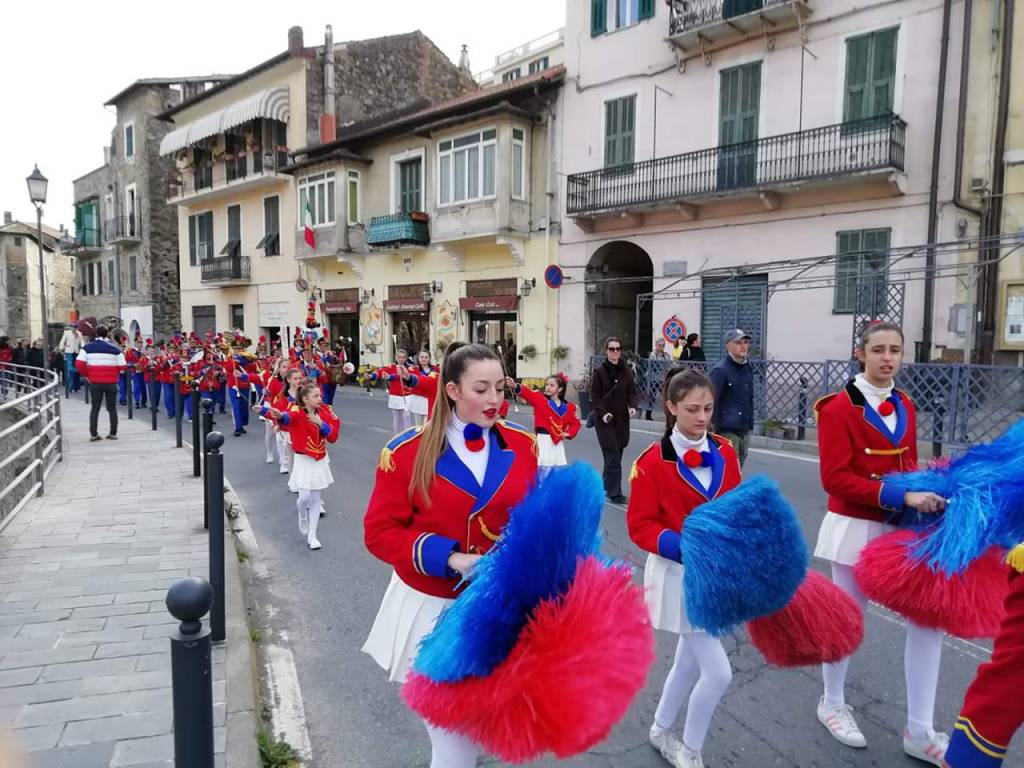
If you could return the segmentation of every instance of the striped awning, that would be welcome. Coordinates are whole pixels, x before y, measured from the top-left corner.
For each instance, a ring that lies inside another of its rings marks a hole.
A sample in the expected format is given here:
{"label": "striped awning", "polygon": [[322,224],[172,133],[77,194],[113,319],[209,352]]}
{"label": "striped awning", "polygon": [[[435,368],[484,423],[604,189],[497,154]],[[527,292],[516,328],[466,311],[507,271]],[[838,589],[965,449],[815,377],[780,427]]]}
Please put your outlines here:
{"label": "striped awning", "polygon": [[202,117],[191,123],[183,125],[168,133],[162,140],[160,146],[160,155],[165,156],[192,145],[203,139],[258,118],[265,118],[287,123],[290,117],[289,93],[287,87],[278,87],[259,92]]}

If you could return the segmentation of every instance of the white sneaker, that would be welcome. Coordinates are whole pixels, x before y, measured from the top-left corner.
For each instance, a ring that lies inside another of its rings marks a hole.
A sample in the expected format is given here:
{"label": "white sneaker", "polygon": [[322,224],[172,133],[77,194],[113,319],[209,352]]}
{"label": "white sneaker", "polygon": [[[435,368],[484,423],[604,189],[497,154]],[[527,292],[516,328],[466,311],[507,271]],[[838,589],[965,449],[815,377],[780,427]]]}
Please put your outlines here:
{"label": "white sneaker", "polygon": [[307,540],[308,546],[310,550],[317,550],[321,549],[321,544],[315,536],[311,535]]}
{"label": "white sneaker", "polygon": [[321,518],[326,516],[327,512],[324,504],[321,500],[319,511],[319,515]]}
{"label": "white sneaker", "polygon": [[914,758],[940,767],[944,765],[944,758],[950,739],[948,733],[932,731],[929,736],[921,739],[915,739],[910,736],[909,732],[905,730],[903,734],[903,744],[905,753]]}
{"label": "white sneaker", "polygon": [[279,473],[282,474],[288,474],[288,470],[285,465],[280,465],[279,469]]}
{"label": "white sneaker", "polygon": [[270,464],[274,463],[275,459],[274,459],[273,455],[268,454],[266,458],[266,464]]}
{"label": "white sneaker", "polygon": [[705,768],[700,753],[695,754],[687,750],[682,741],[677,738],[668,730],[660,728],[656,723],[649,731],[649,743],[675,768]]}
{"label": "white sneaker", "polygon": [[309,526],[308,509],[303,510],[298,512],[298,525],[300,534],[305,535],[309,532]]}
{"label": "white sneaker", "polygon": [[830,707],[826,705],[823,695],[818,704],[817,713],[818,719],[829,731],[836,740],[849,747],[860,748],[866,747],[866,739],[857,724],[852,714],[852,709],[848,704],[837,707]]}

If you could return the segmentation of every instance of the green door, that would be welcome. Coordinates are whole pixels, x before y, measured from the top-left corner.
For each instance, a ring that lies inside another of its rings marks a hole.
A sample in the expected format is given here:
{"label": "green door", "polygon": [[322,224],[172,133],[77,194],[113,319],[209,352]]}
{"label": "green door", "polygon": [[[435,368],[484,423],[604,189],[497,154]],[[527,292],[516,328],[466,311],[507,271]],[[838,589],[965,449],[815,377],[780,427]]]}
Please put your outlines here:
{"label": "green door", "polygon": [[721,71],[718,190],[747,188],[756,186],[756,166],[759,113],[759,99],[761,63],[756,62]]}

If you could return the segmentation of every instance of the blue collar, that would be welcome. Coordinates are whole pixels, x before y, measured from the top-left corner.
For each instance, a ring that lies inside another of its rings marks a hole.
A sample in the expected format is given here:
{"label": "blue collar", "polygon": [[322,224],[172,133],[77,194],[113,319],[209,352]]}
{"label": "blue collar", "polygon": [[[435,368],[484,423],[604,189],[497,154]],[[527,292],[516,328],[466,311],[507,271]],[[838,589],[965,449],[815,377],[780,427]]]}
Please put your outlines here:
{"label": "blue collar", "polygon": [[547,403],[551,410],[560,417],[564,417],[568,407],[568,403],[563,400],[560,406],[556,406],[552,398],[547,398]]}
{"label": "blue collar", "polygon": [[723,484],[725,464],[714,438],[708,435],[708,450],[711,460],[712,477],[710,487],[706,489],[684,462],[682,457],[677,455],[669,439],[669,447],[675,456],[676,468],[681,478],[704,498],[710,500],[716,498],[721,490]]}
{"label": "blue collar", "polygon": [[908,418],[906,408],[900,396],[894,392],[889,401],[893,403],[897,420],[894,431],[890,431],[883,418],[871,404],[865,402],[863,406],[863,414],[865,421],[878,431],[895,447],[899,447],[906,434]]}
{"label": "blue collar", "polygon": [[474,475],[457,455],[451,445],[447,444],[436,465],[437,474],[470,496],[475,498],[470,514],[476,514],[487,505],[501,487],[513,463],[515,455],[513,451],[504,446],[498,437],[496,430],[492,428],[488,433],[489,449],[487,466],[482,484],[478,484]]}

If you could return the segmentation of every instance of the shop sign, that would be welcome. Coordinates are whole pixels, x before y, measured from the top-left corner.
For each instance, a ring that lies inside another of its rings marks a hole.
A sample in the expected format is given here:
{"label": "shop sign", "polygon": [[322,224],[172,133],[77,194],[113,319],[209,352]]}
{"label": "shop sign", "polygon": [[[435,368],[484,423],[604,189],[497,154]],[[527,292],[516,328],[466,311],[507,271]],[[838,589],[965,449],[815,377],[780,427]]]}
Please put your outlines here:
{"label": "shop sign", "polygon": [[388,299],[383,302],[384,309],[389,312],[423,312],[427,311],[429,307],[429,302],[422,300],[422,290],[419,299]]}
{"label": "shop sign", "polygon": [[322,311],[326,314],[350,314],[358,312],[359,306],[358,301],[329,301],[321,304]]}
{"label": "shop sign", "polygon": [[290,302],[280,302],[264,303],[260,302],[258,306],[259,324],[262,327],[284,327],[288,326],[288,322],[290,306]]}
{"label": "shop sign", "polygon": [[359,300],[359,288],[346,288],[344,289],[326,289],[324,292],[324,302],[330,304],[343,302],[348,303],[354,303],[358,304]]}
{"label": "shop sign", "polygon": [[517,283],[516,278],[509,278],[505,279],[467,281],[466,296],[473,298],[510,297],[516,297],[517,293]]}
{"label": "shop sign", "polygon": [[[418,284],[396,285],[388,285],[387,290],[388,300],[416,300],[423,303],[423,296],[429,287],[427,283],[416,283]],[[387,308],[387,302],[385,302],[385,308]]]}
{"label": "shop sign", "polygon": [[513,310],[517,308],[518,302],[518,297],[514,295],[509,296],[500,296],[466,297],[460,298],[459,302],[461,310]]}

